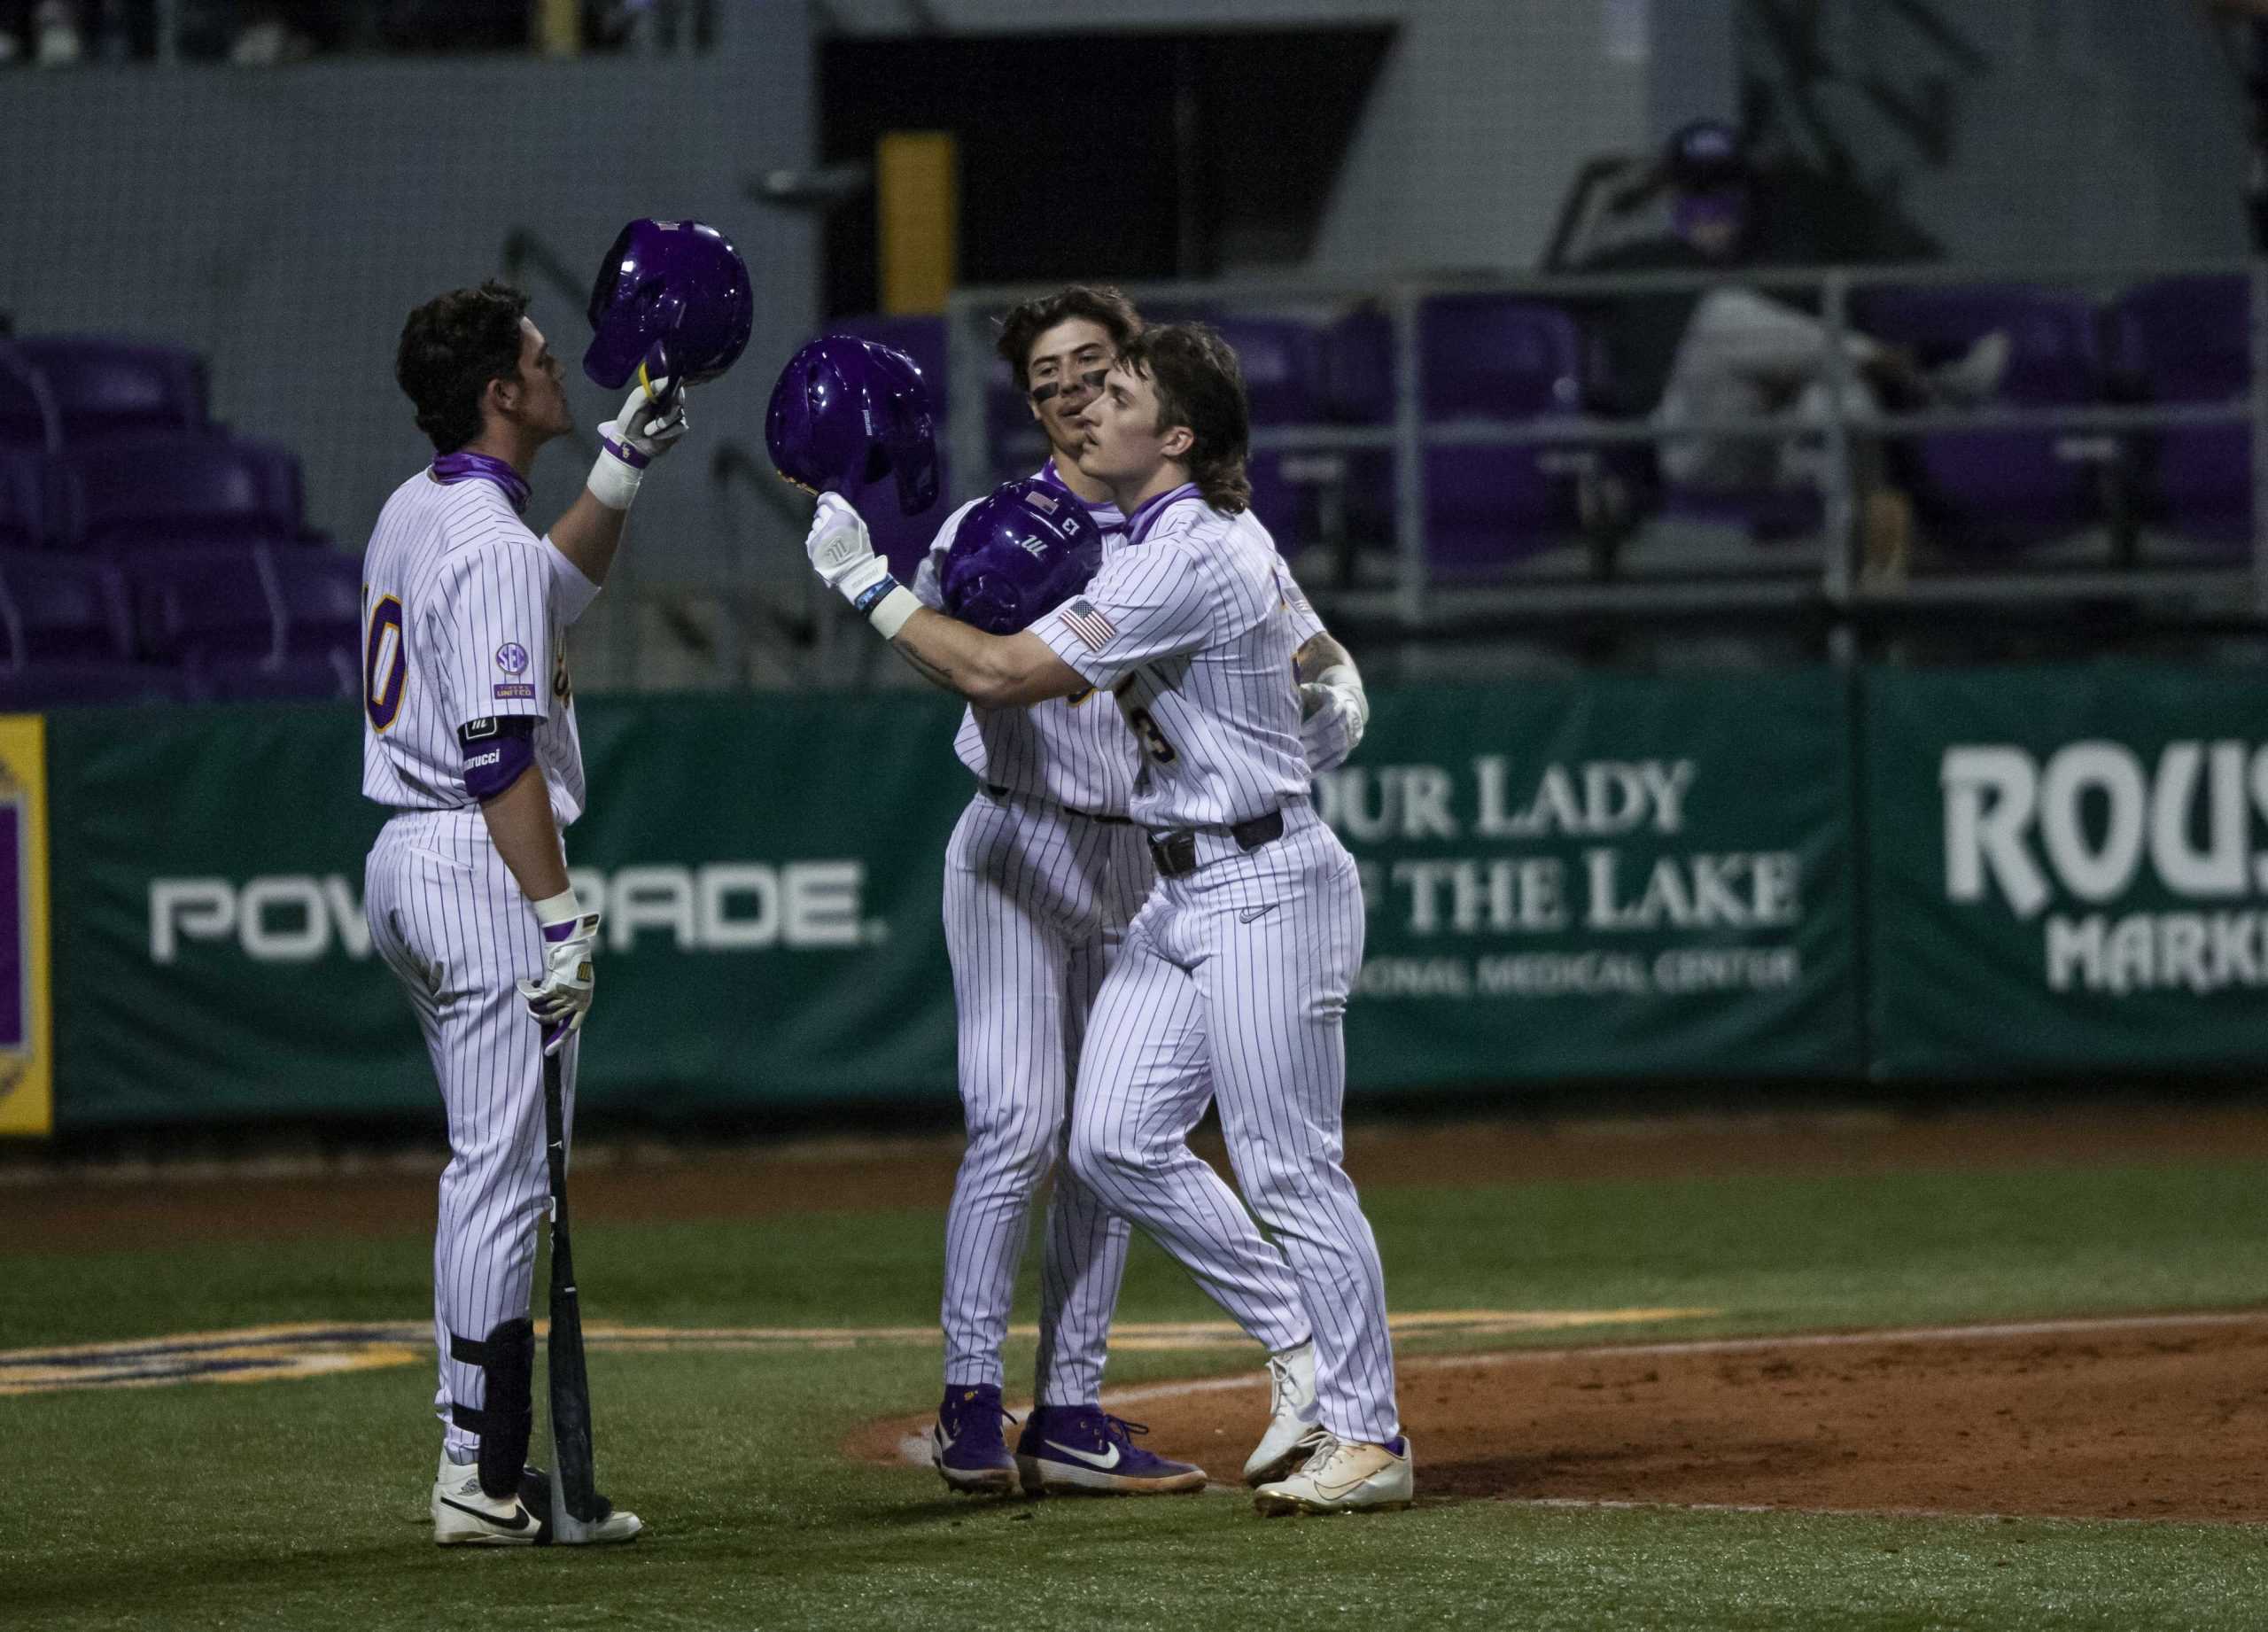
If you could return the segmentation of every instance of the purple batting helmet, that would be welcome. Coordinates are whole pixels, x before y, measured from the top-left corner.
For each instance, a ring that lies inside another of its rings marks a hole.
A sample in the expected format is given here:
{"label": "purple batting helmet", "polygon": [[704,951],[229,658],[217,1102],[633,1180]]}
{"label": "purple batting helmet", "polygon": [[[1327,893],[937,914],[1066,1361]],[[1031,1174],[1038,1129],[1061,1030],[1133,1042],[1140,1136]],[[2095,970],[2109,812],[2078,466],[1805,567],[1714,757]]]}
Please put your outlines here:
{"label": "purple batting helmet", "polygon": [[995,634],[1014,633],[1084,588],[1100,564],[1102,536],[1084,505],[1068,490],[1034,478],[1006,483],[970,509],[956,528],[940,577],[946,609],[955,618]]}
{"label": "purple batting helmet", "polygon": [[643,361],[690,384],[719,377],[739,357],[750,338],[753,321],[752,289],[745,262],[720,231],[700,221],[641,219],[625,226],[600,266],[586,312],[594,334],[582,361],[585,373],[594,383],[611,390],[624,386]]}
{"label": "purple batting helmet", "polygon": [[835,492],[856,503],[863,488],[894,475],[900,508],[905,516],[919,515],[935,503],[940,487],[936,426],[928,390],[920,369],[905,354],[875,342],[839,335],[815,339],[795,354],[781,375],[770,400],[765,426],[766,446],[779,474],[811,492]]}

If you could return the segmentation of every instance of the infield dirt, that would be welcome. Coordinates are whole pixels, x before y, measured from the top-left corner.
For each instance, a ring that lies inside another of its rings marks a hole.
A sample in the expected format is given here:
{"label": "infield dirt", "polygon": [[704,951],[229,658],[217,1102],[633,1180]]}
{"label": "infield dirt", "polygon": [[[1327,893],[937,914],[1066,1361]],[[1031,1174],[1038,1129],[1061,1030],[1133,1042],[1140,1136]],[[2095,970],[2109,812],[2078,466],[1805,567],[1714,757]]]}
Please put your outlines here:
{"label": "infield dirt", "polygon": [[[2268,1311],[2202,1318],[2137,1317],[1917,1333],[1693,1341],[1407,1357],[1402,1373],[1404,1420],[1419,1450],[1421,1499],[1689,1504],[1822,1510],[2268,1522]],[[1349,1137],[1348,1168],[1364,1187],[1778,1173],[1835,1174],[2262,1158],[2268,1154],[2268,1110],[2215,1107],[1907,1117],[1884,1115],[1361,1127]],[[355,1170],[352,1163],[268,1177],[221,1171],[81,1172],[0,1185],[0,1231],[60,1250],[141,1247],[151,1241],[423,1229],[430,1220],[438,1154],[429,1172]],[[813,1144],[782,1151],[595,1143],[578,1154],[578,1216],[655,1221],[944,1206],[959,1152],[958,1140]],[[1232,1477],[1266,1408],[1258,1376],[1247,1381],[1136,1389],[1120,1409],[1152,1425],[1151,1447]],[[872,1423],[844,1444],[846,1455],[897,1463],[919,1419]]]}

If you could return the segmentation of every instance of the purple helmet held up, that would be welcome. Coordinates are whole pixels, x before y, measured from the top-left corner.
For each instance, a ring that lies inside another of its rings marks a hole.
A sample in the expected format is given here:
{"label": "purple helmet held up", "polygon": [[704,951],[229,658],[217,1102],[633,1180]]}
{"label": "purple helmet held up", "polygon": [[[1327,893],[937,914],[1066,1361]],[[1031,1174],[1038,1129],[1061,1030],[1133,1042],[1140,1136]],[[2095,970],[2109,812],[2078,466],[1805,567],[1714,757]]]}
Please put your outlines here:
{"label": "purple helmet held up", "polygon": [[994,634],[1012,634],[1084,589],[1100,564],[1102,536],[1084,505],[1068,490],[1034,478],[1006,483],[974,506],[958,525],[940,576],[946,609],[953,617]]}
{"label": "purple helmet held up", "polygon": [[837,334],[812,341],[797,352],[783,370],[770,400],[765,429],[767,448],[779,474],[812,493],[834,492],[857,503],[862,489],[894,475],[900,509],[906,516],[920,514],[936,502],[940,485],[935,419],[928,387],[918,366],[905,354],[878,343]]}
{"label": "purple helmet held up", "polygon": [[624,227],[599,268],[586,312],[594,334],[582,361],[585,373],[594,383],[610,390],[623,387],[643,361],[685,383],[699,383],[722,375],[746,348],[753,328],[753,295],[748,270],[739,253],[720,231],[700,221],[641,219]]}

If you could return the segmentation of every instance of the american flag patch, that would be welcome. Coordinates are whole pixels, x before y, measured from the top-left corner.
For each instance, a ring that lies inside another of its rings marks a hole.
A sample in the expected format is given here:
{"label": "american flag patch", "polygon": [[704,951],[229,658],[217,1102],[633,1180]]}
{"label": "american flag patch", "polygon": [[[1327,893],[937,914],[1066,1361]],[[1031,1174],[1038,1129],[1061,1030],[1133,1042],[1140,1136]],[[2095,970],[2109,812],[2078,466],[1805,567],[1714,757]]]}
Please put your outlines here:
{"label": "american flag patch", "polygon": [[1115,626],[1084,598],[1072,602],[1063,608],[1059,614],[1064,625],[1091,650],[1100,650],[1116,633]]}

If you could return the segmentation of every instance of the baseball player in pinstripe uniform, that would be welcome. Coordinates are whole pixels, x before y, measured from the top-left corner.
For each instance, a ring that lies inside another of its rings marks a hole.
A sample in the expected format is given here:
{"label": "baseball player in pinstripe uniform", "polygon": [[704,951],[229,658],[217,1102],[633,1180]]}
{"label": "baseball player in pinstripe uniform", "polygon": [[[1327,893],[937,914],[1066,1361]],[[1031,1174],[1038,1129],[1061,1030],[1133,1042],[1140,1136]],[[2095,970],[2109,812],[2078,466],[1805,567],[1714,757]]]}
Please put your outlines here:
{"label": "baseball player in pinstripe uniform", "polygon": [[[1091,690],[1112,692],[1141,752],[1130,805],[1160,874],[1100,985],[1081,1046],[1068,1147],[1071,1172],[1107,1207],[1152,1232],[1232,1315],[1288,1261],[1312,1338],[1319,1426],[1297,1467],[1261,1483],[1255,1500],[1263,1514],[1408,1505],[1413,1460],[1400,1420],[1376,1243],[1342,1166],[1343,1010],[1363,949],[1363,910],[1353,860],[1311,808],[1301,714],[1341,710],[1359,725],[1368,707],[1352,668],[1334,663],[1304,687],[1293,679],[1299,637],[1270,537],[1247,509],[1247,409],[1234,354],[1202,326],[1171,326],[1128,338],[1095,396],[1079,410],[1078,470],[1106,487],[1127,519],[1126,539],[1081,595],[1016,635],[994,636],[934,611],[893,581],[851,508],[824,499],[806,546],[816,571],[857,606],[915,667],[986,708],[1033,705]],[[1234,1193],[1187,1146],[1188,1133],[1214,1099],[1245,1195],[1285,1246],[1282,1259],[1254,1228]]]}
{"label": "baseball player in pinstripe uniform", "polygon": [[[395,491],[380,513],[365,559],[364,795],[394,809],[368,858],[365,899],[376,947],[406,990],[423,1030],[446,1107],[452,1154],[440,1182],[435,1262],[438,1414],[447,1426],[430,1507],[439,1543],[527,1544],[542,1535],[540,1481],[522,1482],[532,1423],[531,1295],[537,1232],[548,1199],[542,1056],[556,1053],[571,1107],[579,1028],[591,1004],[599,918],[571,890],[560,834],[584,809],[585,786],[565,649],[566,633],[604,582],[645,466],[684,432],[684,410],[666,382],[641,383],[601,435],[602,449],[584,492],[541,538],[523,522],[531,462],[542,445],[574,429],[558,363],[517,290],[493,283],[440,296],[410,314],[400,339],[396,374],[437,456]],[[603,1504],[591,1540],[629,1541],[641,1521]]]}
{"label": "baseball player in pinstripe uniform", "polygon": [[[979,786],[949,845],[944,913],[955,982],[960,1085],[969,1139],[946,1222],[944,1395],[931,1440],[932,1460],[950,1487],[965,1491],[1079,1489],[1145,1495],[1202,1488],[1205,1473],[1131,1443],[1137,1426],[1105,1414],[1098,1404],[1109,1325],[1123,1272],[1129,1225],[1057,1161],[1088,1009],[1155,878],[1146,844],[1128,814],[1141,758],[1121,715],[1091,690],[1025,707],[970,707],[954,744]],[[1078,420],[1122,346],[1142,324],[1116,290],[1075,285],[1011,310],[998,341],[1052,447],[1035,480],[1084,508],[1103,535],[1106,560],[1126,542],[1124,519],[1102,486],[1071,462],[1085,434]],[[1284,1471],[1317,1432],[1309,1327],[1293,1281],[1279,1258],[1262,1253],[1211,1289],[1270,1356],[1271,1419],[1246,1470],[1254,1484]],[[1011,1457],[1001,1433],[1002,1348],[1031,1199],[1052,1168],[1057,1176],[1044,1235],[1037,1408]],[[1311,715],[1305,742],[1317,770],[1342,762],[1360,734],[1360,717],[1335,703]],[[1348,663],[1278,560],[1279,585],[1306,664]],[[913,592],[929,607],[944,609],[943,567],[979,501],[950,516],[919,567]]]}

